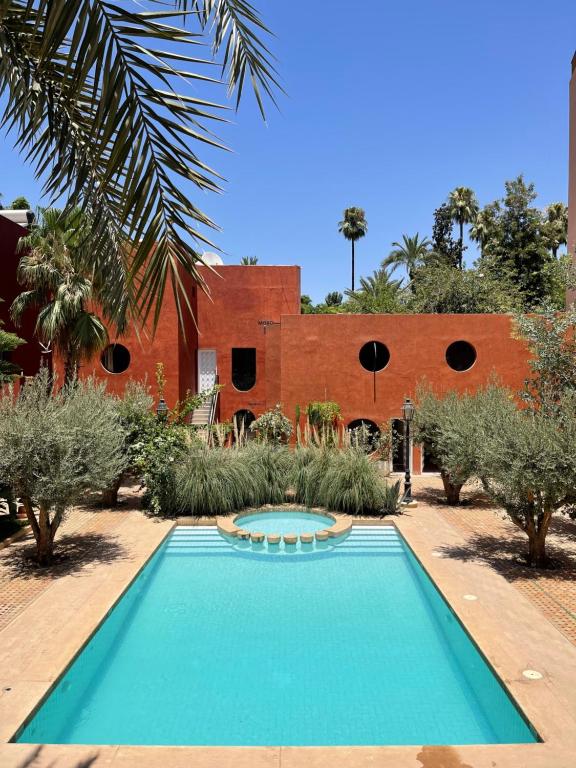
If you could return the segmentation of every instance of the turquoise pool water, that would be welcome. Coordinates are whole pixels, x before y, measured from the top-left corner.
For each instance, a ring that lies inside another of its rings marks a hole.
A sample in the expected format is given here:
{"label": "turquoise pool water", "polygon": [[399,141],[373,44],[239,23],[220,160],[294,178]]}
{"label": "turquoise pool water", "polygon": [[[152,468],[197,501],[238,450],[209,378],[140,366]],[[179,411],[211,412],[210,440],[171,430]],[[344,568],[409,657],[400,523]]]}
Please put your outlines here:
{"label": "turquoise pool water", "polygon": [[312,533],[334,525],[334,520],[326,516],[302,511],[294,511],[274,510],[269,512],[240,516],[235,521],[237,526],[251,532],[276,533],[282,535],[292,533]]}
{"label": "turquoise pool water", "polygon": [[170,535],[16,740],[23,743],[48,743],[195,745],[344,745],[514,743],[535,741],[535,736],[399,535],[391,528],[357,528],[334,549],[305,556],[279,557],[237,551],[212,528],[178,528]]}

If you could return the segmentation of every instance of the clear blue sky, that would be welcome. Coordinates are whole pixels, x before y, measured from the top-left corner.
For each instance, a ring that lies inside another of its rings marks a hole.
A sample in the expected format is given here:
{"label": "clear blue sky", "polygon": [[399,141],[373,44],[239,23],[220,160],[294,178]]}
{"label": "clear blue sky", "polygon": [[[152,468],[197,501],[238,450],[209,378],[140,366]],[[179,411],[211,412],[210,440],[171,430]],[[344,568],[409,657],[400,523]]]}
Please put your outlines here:
{"label": "clear blue sky", "polygon": [[[357,273],[370,274],[402,233],[430,235],[433,211],[455,185],[472,186],[483,205],[502,194],[504,180],[523,172],[538,187],[540,205],[567,198],[568,90],[571,57],[576,47],[576,4],[571,0],[488,0],[472,3],[454,0],[405,0],[395,3],[378,0],[337,0],[295,3],[278,0],[253,0],[278,38],[271,43],[287,95],[280,97],[280,112],[270,108],[267,125],[261,121],[252,98],[246,99],[232,124],[222,134],[235,153],[207,156],[228,181],[224,196],[206,195],[198,202],[224,229],[214,236],[225,252],[226,263],[237,263],[243,255],[257,255],[262,264],[301,264],[303,290],[319,302],[329,290],[341,290],[349,284],[349,246],[336,231],[343,208],[354,204],[365,208],[370,232],[357,246]],[[39,186],[3,136],[0,145],[0,188],[6,203],[21,193],[38,203]]]}

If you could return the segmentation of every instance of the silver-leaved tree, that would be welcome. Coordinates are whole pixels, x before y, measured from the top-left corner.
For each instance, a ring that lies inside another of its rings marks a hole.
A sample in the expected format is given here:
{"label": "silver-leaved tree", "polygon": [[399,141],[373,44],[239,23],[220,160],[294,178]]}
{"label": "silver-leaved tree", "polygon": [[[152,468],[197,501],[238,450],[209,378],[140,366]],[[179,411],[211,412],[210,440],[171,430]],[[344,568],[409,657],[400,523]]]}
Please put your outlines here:
{"label": "silver-leaved tree", "polygon": [[55,535],[67,510],[89,489],[103,489],[109,487],[125,466],[124,446],[125,438],[115,401],[105,393],[103,386],[90,380],[52,391],[51,382],[45,370],[22,389],[18,397],[9,389],[0,396],[0,475],[23,505],[36,541],[38,562],[43,565],[49,564],[53,557]]}

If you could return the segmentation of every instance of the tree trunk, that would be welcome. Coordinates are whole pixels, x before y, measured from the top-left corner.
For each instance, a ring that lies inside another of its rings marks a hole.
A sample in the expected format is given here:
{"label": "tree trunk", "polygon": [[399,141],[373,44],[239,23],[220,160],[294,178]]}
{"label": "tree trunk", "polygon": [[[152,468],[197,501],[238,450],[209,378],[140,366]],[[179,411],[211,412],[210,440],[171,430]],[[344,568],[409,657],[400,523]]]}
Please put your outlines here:
{"label": "tree trunk", "polygon": [[102,493],[102,502],[103,506],[110,507],[115,507],[118,503],[118,493],[122,480],[122,474],[117,479],[109,488],[105,489]]}
{"label": "tree trunk", "polygon": [[543,567],[547,564],[546,545],[546,535],[541,531],[538,532],[534,531],[528,534],[529,538],[529,543],[528,562],[530,566],[539,567]]}
{"label": "tree trunk", "polygon": [[448,505],[458,505],[460,502],[460,492],[463,484],[452,483],[449,476],[445,471],[441,470],[441,476]]}
{"label": "tree trunk", "polygon": [[49,512],[49,508],[40,503],[37,527],[33,529],[36,540],[37,550],[37,560],[40,565],[48,565],[52,561],[53,551],[53,540],[54,536],[50,522]]}
{"label": "tree trunk", "polygon": [[460,227],[459,250],[459,269],[462,270],[463,268],[463,221],[459,222]]}
{"label": "tree trunk", "polygon": [[352,244],[352,262],[351,285],[351,290],[354,291],[355,285],[355,242],[353,238],[351,242]]}
{"label": "tree trunk", "polygon": [[67,350],[64,359],[64,378],[63,385],[66,386],[71,384],[75,380],[76,376],[76,364],[74,356],[71,350]]}

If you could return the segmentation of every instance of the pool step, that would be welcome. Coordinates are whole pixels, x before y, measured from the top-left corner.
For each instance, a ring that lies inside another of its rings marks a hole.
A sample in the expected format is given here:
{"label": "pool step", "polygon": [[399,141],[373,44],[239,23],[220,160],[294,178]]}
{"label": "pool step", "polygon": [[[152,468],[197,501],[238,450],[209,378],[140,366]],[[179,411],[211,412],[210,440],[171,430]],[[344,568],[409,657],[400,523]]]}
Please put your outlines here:
{"label": "pool step", "polygon": [[200,554],[212,554],[223,551],[230,552],[230,545],[218,532],[214,526],[178,526],[171,535],[165,547],[165,552],[176,555],[189,553]]}

